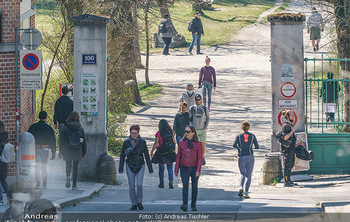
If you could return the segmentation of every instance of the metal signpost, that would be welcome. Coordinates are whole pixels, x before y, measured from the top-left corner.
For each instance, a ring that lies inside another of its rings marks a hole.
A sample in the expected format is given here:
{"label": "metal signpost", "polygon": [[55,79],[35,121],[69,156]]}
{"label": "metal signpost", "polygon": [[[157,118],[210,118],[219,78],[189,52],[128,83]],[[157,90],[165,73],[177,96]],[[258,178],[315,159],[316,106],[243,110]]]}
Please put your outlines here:
{"label": "metal signpost", "polygon": [[[18,83],[19,79],[19,66],[18,68],[19,60],[19,56],[18,54],[19,50],[19,46],[18,37],[19,31],[24,31],[21,36],[21,42],[26,49],[34,50],[39,47],[42,41],[41,35],[39,31],[33,28],[26,29],[22,29],[15,27],[15,74],[16,72],[15,79],[15,86],[16,88],[15,93],[16,99],[15,103],[16,111],[16,140],[15,144],[17,156],[16,167],[16,174],[17,186],[19,182],[19,177],[20,173],[19,170],[21,158],[21,152],[19,148],[19,108],[18,104],[19,100],[19,87],[20,87]],[[41,75],[41,51],[40,53],[40,61],[37,54],[32,55],[26,54],[21,63],[27,71],[31,71],[40,69],[40,77]]]}

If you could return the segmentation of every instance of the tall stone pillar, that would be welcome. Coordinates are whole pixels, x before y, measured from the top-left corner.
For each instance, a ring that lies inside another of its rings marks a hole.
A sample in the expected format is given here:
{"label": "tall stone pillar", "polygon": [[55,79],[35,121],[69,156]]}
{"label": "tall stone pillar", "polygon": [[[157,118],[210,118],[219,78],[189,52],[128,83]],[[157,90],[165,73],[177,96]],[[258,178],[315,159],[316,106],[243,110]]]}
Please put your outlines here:
{"label": "tall stone pillar", "polygon": [[304,97],[304,68],[303,21],[305,21],[305,16],[300,14],[284,13],[281,14],[271,15],[267,18],[271,23],[271,64],[272,102],[272,126],[271,147],[271,152],[280,152],[280,145],[274,135],[280,130],[283,123],[285,121],[281,113],[284,109],[289,109],[293,111],[296,117],[294,124],[297,133],[305,131],[305,120]]}
{"label": "tall stone pillar", "polygon": [[107,154],[107,129],[106,131],[107,118],[107,63],[106,59],[107,55],[107,24],[110,18],[92,15],[82,15],[71,18],[75,26],[74,35],[74,110],[78,112],[81,116],[80,120],[81,124],[85,131],[87,143],[87,152],[86,156],[81,162],[79,166],[79,178],[86,180],[98,180],[99,176],[97,173],[99,161],[101,157]]}

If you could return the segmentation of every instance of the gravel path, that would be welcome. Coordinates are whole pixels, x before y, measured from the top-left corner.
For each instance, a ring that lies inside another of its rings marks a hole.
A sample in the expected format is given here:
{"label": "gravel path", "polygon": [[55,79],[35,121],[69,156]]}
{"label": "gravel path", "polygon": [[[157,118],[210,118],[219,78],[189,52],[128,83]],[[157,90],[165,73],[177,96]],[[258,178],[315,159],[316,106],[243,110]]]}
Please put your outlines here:
{"label": "gravel path", "polygon": [[[161,84],[164,88],[163,95],[156,100],[147,102],[148,106],[135,108],[135,114],[127,116],[128,127],[133,124],[141,124],[141,136],[146,139],[149,149],[152,147],[159,120],[163,118],[173,124],[173,119],[178,110],[179,99],[187,84],[192,83],[197,86],[199,70],[204,64],[204,59],[207,54],[212,60],[211,65],[217,70],[217,88],[212,94],[211,116],[207,138],[207,150],[206,157],[207,165],[203,167],[200,179],[199,186],[203,188],[219,188],[227,190],[237,189],[239,174],[237,160],[237,151],[232,146],[235,135],[241,132],[240,126],[243,119],[251,122],[251,132],[255,134],[260,145],[260,150],[256,150],[255,155],[256,160],[253,175],[252,187],[260,184],[260,174],[264,159],[264,155],[270,151],[271,123],[271,108],[270,45],[270,23],[264,24],[257,22],[240,31],[230,44],[214,47],[204,47],[202,51],[204,55],[188,56],[186,48],[171,50],[171,56],[166,56],[155,54],[150,56],[150,82]],[[156,187],[159,182],[158,177],[158,166],[153,165],[155,170],[153,176],[146,172],[144,182],[145,186]],[[289,11],[305,13],[309,13],[309,9],[298,1],[292,0]],[[273,12],[283,2],[278,0],[275,7],[263,13],[260,17],[264,17]],[[118,180],[124,186],[128,185],[126,175],[117,175]],[[139,82],[144,82],[144,70],[137,70],[137,77]],[[179,178],[175,178],[174,183],[179,185]],[[200,92],[198,88],[195,92]]]}

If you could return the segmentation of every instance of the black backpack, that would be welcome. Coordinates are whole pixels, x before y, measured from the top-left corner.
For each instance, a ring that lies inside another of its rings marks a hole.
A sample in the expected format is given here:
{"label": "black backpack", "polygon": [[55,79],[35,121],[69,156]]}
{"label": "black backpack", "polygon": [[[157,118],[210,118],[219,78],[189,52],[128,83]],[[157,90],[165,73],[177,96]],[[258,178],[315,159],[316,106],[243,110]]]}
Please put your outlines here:
{"label": "black backpack", "polygon": [[79,129],[77,130],[70,130],[68,133],[68,138],[69,148],[72,150],[77,150],[82,148],[82,144],[81,141],[82,135]]}
{"label": "black backpack", "polygon": [[188,24],[188,31],[191,32],[192,32],[193,22],[193,20],[191,20]]}
{"label": "black backpack", "polygon": [[174,154],[175,150],[175,143],[173,141],[173,135],[170,133],[169,133],[162,136],[163,141],[162,145],[158,148],[158,152],[161,154],[163,154],[167,157],[170,158],[173,152]]}
{"label": "black backpack", "polygon": [[166,33],[167,31],[167,29],[165,23],[160,23],[159,26],[159,32],[162,33]]}

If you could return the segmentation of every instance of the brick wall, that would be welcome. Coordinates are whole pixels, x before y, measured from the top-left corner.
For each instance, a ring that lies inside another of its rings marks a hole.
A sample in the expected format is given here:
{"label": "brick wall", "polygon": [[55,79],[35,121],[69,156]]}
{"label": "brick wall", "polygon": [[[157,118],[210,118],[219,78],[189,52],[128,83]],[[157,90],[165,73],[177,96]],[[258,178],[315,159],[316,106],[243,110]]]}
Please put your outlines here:
{"label": "brick wall", "polygon": [[[9,141],[15,145],[16,128],[15,89],[15,50],[8,52],[0,52],[0,118],[5,124],[6,130],[9,134]],[[2,13],[2,43],[14,43],[15,27],[20,27],[20,0],[0,0],[0,9]],[[32,99],[33,92],[29,90],[19,90],[19,110],[21,115],[20,118],[20,133],[27,131],[29,127],[35,120],[35,114],[33,114]],[[8,176],[16,176],[16,164],[9,164]],[[31,16],[30,21],[31,27],[35,28],[35,16]],[[32,4],[34,4],[36,0],[31,0]]]}
{"label": "brick wall", "polygon": [[2,32],[3,36],[2,39],[4,43],[9,42],[14,42],[14,36],[15,30],[14,32],[15,27],[19,27],[20,19],[20,0],[4,0],[0,1],[0,8],[2,11],[2,26]]}

